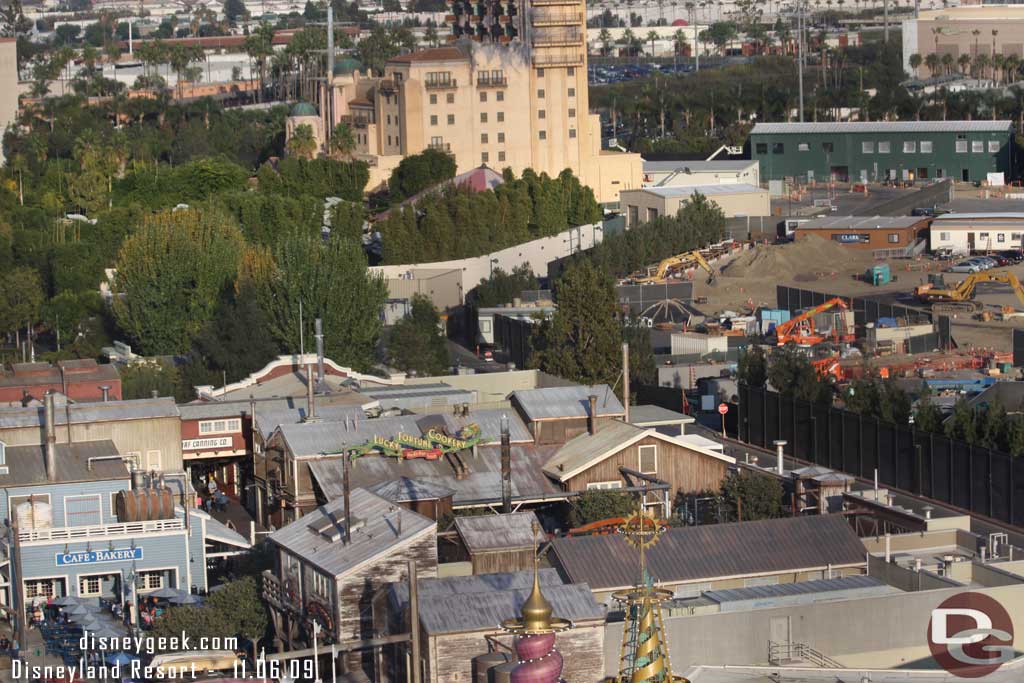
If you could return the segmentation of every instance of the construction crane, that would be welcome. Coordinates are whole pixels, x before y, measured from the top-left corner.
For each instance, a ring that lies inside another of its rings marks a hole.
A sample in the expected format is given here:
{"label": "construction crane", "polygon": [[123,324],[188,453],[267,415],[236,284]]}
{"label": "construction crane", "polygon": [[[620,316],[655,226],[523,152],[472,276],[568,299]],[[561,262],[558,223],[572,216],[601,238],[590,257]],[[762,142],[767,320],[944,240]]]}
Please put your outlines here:
{"label": "construction crane", "polygon": [[983,308],[983,304],[973,300],[977,285],[985,283],[1000,283],[1009,285],[1023,306],[1024,304],[1024,287],[1016,275],[1007,271],[984,271],[971,274],[951,288],[942,288],[930,283],[921,285],[915,288],[915,294],[920,301],[932,304],[933,311],[940,313],[975,313]]}
{"label": "construction crane", "polygon": [[718,274],[699,251],[695,250],[666,258],[659,263],[653,274],[633,275],[627,278],[627,283],[643,285],[664,283],[671,273],[692,266],[700,267],[708,273],[707,284],[713,284]]}
{"label": "construction crane", "polygon": [[855,340],[855,335],[851,329],[847,329],[838,321],[833,325],[831,330],[824,332],[817,329],[814,321],[815,317],[834,308],[839,308],[844,311],[848,310],[848,304],[842,299],[837,297],[829,300],[804,312],[788,321],[777,326],[775,332],[778,346],[782,346],[790,342],[803,346],[813,346],[826,341],[839,342],[851,342]]}

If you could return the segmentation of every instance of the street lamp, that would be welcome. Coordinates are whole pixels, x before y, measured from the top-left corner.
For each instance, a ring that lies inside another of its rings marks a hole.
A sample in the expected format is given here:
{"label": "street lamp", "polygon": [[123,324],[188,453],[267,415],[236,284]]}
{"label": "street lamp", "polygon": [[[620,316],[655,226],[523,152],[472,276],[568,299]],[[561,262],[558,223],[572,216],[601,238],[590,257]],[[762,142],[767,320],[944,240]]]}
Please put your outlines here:
{"label": "street lamp", "polygon": [[493,275],[494,265],[498,263],[500,261],[496,258],[490,258],[489,263],[490,274],[489,279],[493,279]]}

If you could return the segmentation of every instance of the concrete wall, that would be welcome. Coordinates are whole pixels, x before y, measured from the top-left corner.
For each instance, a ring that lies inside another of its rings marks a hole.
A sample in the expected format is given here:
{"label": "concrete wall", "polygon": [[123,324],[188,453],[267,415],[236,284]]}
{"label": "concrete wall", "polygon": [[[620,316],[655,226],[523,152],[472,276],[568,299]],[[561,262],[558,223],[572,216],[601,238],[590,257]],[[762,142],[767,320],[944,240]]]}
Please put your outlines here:
{"label": "concrete wall", "polygon": [[477,286],[481,281],[489,278],[493,267],[509,272],[521,265],[529,265],[535,274],[546,274],[549,262],[563,258],[583,249],[589,249],[601,242],[603,235],[600,225],[593,224],[571,228],[554,236],[539,239],[474,258],[454,260],[424,264],[392,265],[370,267],[371,271],[381,275],[388,281],[390,290],[392,281],[405,278],[402,291],[416,281],[421,270],[432,278],[439,271],[457,271],[460,275],[457,284],[445,278],[444,296],[433,300],[436,306],[449,306],[448,288],[454,284],[461,286],[461,295]]}
{"label": "concrete wall", "polygon": [[515,391],[558,386],[571,386],[573,383],[537,370],[517,370],[508,372],[492,373],[481,373],[469,375],[451,375],[424,377],[408,377],[404,384],[409,385],[431,384],[442,382],[457,388],[475,392],[480,403],[505,402],[507,397]]}
{"label": "concrete wall", "polygon": [[[748,665],[767,664],[767,654],[773,619],[788,621],[792,642],[803,643],[849,667],[891,668],[930,658],[926,637],[931,612],[946,599],[961,592],[962,588],[946,589],[742,612],[665,618],[665,622],[674,670],[681,672],[694,665]],[[1024,648],[1024,585],[975,589],[998,600],[1014,618],[1016,649]],[[615,675],[623,625],[614,622],[605,628],[605,675]]]}

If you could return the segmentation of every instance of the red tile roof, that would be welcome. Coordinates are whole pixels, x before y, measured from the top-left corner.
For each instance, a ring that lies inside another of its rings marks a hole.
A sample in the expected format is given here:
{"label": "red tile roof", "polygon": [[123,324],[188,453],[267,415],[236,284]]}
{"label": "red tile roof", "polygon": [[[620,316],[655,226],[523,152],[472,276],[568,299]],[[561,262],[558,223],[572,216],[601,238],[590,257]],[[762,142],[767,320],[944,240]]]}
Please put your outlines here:
{"label": "red tile roof", "polygon": [[406,54],[401,55],[391,58],[388,62],[401,63],[440,61],[444,61],[465,60],[469,58],[462,50],[456,47],[442,47],[425,49]]}

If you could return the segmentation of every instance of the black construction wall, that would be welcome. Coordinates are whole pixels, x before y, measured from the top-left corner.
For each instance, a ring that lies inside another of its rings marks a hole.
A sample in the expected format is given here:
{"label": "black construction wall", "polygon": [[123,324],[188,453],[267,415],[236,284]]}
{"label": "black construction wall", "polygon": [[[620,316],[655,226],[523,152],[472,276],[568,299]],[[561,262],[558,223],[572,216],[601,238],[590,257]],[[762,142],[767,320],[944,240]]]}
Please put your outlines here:
{"label": "black construction wall", "polygon": [[531,336],[535,326],[530,322],[512,318],[496,313],[493,324],[493,333],[496,346],[507,352],[510,360],[519,369],[525,368],[532,353]]}
{"label": "black construction wall", "polygon": [[948,349],[954,346],[950,333],[951,328],[948,316],[935,316],[929,311],[924,311],[897,304],[892,304],[874,299],[843,296],[792,287],[777,285],[777,308],[788,310],[794,314],[801,310],[822,304],[833,298],[843,298],[854,312],[855,324],[861,328],[868,323],[874,323],[885,317],[904,318],[914,321],[934,322],[936,327],[935,338],[930,335],[919,337],[920,341],[911,341],[912,352],[930,352],[937,348]]}
{"label": "black construction wall", "polygon": [[773,440],[787,440],[786,453],[799,459],[835,469],[868,480],[873,479],[877,467],[880,484],[921,495],[1015,525],[1024,525],[1024,458],[1014,458],[1008,454],[946,438],[942,435],[918,431],[910,427],[890,424],[827,405],[783,397],[775,392],[739,386],[739,406],[733,406],[727,417],[727,426],[741,441],[774,450]]}

